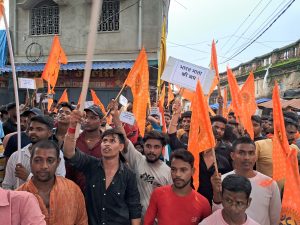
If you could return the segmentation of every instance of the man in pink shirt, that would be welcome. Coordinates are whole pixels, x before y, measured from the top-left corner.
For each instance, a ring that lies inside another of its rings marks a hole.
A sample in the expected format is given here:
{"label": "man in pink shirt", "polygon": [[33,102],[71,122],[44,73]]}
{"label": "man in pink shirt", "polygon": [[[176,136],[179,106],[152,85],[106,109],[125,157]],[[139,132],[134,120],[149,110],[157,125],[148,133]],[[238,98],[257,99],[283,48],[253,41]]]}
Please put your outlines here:
{"label": "man in pink shirt", "polygon": [[222,201],[223,209],[219,209],[210,216],[203,220],[199,225],[260,225],[253,220],[245,213],[246,209],[250,206],[251,200],[250,196],[252,188],[249,179],[245,177],[236,174],[232,174],[225,177],[222,183]]}
{"label": "man in pink shirt", "polygon": [[11,191],[0,188],[0,216],[1,220],[0,224],[11,225],[46,225],[44,218],[44,216],[41,211],[37,199],[31,193],[20,191]]}

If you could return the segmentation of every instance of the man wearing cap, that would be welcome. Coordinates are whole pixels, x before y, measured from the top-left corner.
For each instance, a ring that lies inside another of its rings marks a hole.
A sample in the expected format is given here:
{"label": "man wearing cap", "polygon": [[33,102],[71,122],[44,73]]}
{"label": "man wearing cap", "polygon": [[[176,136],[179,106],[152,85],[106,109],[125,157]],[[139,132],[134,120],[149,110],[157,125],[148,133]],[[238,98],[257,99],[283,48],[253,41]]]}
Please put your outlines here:
{"label": "man wearing cap", "polygon": [[14,103],[10,103],[7,105],[7,109],[8,115],[9,117],[7,121],[3,123],[3,130],[5,135],[12,133],[17,131],[17,126],[16,121],[17,123],[16,110],[16,104]]}
{"label": "man wearing cap", "polygon": [[[31,143],[21,149],[21,163],[18,163],[19,152],[14,152],[11,156],[7,162],[6,170],[5,173],[5,177],[1,186],[5,189],[17,189],[17,179],[20,178],[20,185],[27,181],[32,177],[31,172],[30,163],[31,151],[32,145],[42,140],[47,140],[52,136],[53,122],[52,118],[48,116],[42,116],[41,115],[32,117],[29,126],[28,133]],[[60,156],[61,160],[56,172],[56,175],[61,176],[65,176],[65,165],[63,155],[60,151]]]}
{"label": "man wearing cap", "polygon": [[[86,114],[81,124],[83,131],[79,136],[76,142],[76,149],[89,155],[97,158],[101,158],[101,134],[100,127],[103,119],[103,115],[100,108],[96,105],[92,105],[84,110]],[[85,177],[83,173],[79,171],[67,164],[66,168],[67,172],[66,177],[74,181],[81,189],[85,195],[85,185],[86,187]]]}

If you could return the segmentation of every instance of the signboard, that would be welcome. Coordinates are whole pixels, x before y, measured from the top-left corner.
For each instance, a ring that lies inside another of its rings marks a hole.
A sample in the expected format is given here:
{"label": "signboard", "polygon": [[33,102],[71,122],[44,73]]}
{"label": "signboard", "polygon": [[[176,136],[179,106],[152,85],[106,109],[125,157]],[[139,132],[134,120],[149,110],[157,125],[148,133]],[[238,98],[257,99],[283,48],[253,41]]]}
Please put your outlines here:
{"label": "signboard", "polygon": [[156,115],[160,116],[160,112],[158,107],[151,107],[150,110],[150,115]]}
{"label": "signboard", "polygon": [[135,121],[135,118],[133,113],[125,111],[123,111],[122,113],[121,111],[120,117],[120,121],[121,121],[130,125],[134,125]]}
{"label": "signboard", "polygon": [[36,89],[35,80],[30,78],[18,78],[19,88],[22,89]]}
{"label": "signboard", "polygon": [[119,102],[121,105],[126,107],[128,103],[128,102],[127,98],[122,95],[120,95],[119,100]]}
{"label": "signboard", "polygon": [[208,94],[212,84],[215,75],[215,71],[187,62],[171,57],[169,57],[168,61],[165,68],[161,79],[168,82],[190,90],[195,92],[196,88],[197,80],[199,80],[202,86],[202,87],[204,94]]}

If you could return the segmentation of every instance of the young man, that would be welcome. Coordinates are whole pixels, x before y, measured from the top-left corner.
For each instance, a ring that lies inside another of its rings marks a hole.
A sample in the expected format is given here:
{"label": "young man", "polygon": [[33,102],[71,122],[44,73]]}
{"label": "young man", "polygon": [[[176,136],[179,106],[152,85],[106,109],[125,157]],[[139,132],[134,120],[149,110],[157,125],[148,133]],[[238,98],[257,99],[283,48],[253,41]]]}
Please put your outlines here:
{"label": "young man", "polygon": [[30,161],[33,178],[18,188],[18,190],[30,192],[37,198],[42,212],[45,216],[45,219],[48,225],[60,224],[61,225],[69,225],[73,224],[80,225],[88,225],[88,221],[87,216],[84,197],[79,187],[74,183],[72,181],[62,177],[55,176],[55,173],[60,161],[60,156],[59,158],[60,151],[59,147],[53,141],[47,140],[42,140],[34,145],[32,148],[32,152]]}
{"label": "young man", "polygon": [[31,225],[47,225],[44,219],[44,215],[42,213],[40,209],[37,201],[33,194],[26,192],[15,191],[7,190],[0,188],[0,212],[1,224],[6,225],[18,225],[22,224]]}
{"label": "young man", "polygon": [[191,188],[191,181],[194,171],[194,156],[188,151],[181,149],[173,152],[171,156],[171,176],[174,184],[157,188],[152,193],[149,206],[145,215],[144,221],[144,225],[153,225],[156,218],[158,221],[158,225],[190,225],[197,224],[211,214],[211,208],[207,199]]}
{"label": "young man", "polygon": [[[223,175],[222,178],[223,179],[231,174],[237,174],[245,177],[249,179],[251,183],[252,187],[251,197],[252,201],[250,207],[246,211],[247,215],[255,219],[255,221],[261,225],[271,225],[278,224],[280,217],[281,203],[279,189],[275,181],[271,181],[271,185],[265,186],[261,183],[271,180],[270,177],[264,175],[258,172],[253,170],[256,160],[256,151],[254,142],[250,138],[246,137],[243,137],[236,140],[233,144],[233,150],[231,154],[235,170]],[[215,175],[211,179],[214,194],[213,201],[213,211],[222,208],[221,201],[222,203],[221,186],[221,175]]]}
{"label": "young man", "polygon": [[17,125],[16,108],[16,104],[14,103],[9,103],[7,106],[8,118],[3,124],[3,130],[5,135],[12,133],[17,131]]}
{"label": "young man", "polygon": [[[1,186],[6,189],[17,189],[17,179],[20,178],[20,185],[22,184],[31,178],[30,160],[32,145],[42,140],[48,140],[52,135],[52,130],[54,125],[52,119],[48,116],[36,116],[31,118],[31,122],[30,122],[28,134],[31,141],[31,143],[21,149],[21,163],[17,163],[18,161],[18,152],[14,152],[11,156],[7,162],[5,177]],[[62,152],[60,157],[61,157],[60,163],[56,173],[59,176],[65,176],[65,166]]]}
{"label": "young man", "polygon": [[223,209],[219,209],[210,216],[203,220],[199,225],[260,225],[252,219],[245,213],[246,209],[250,206],[251,200],[250,196],[252,187],[250,182],[248,178],[234,174],[226,176],[222,182],[222,203]]}
{"label": "young man", "polygon": [[141,217],[141,208],[139,194],[137,187],[135,174],[128,168],[126,164],[120,161],[120,152],[124,150],[125,144],[125,139],[123,134],[114,129],[110,129],[105,131],[102,136],[101,149],[102,158],[101,159],[93,157],[82,152],[76,148],[75,130],[77,123],[81,122],[84,118],[84,113],[77,110],[73,110],[70,117],[70,126],[66,135],[63,148],[65,158],[67,158],[70,165],[83,172],[86,178],[86,202],[89,221],[89,225],[107,224],[112,225],[140,225]]}
{"label": "young man", "polygon": [[260,116],[256,115],[252,115],[251,117],[252,125],[253,123],[254,135],[254,141],[257,141],[266,139],[267,138],[262,135],[262,121]]}

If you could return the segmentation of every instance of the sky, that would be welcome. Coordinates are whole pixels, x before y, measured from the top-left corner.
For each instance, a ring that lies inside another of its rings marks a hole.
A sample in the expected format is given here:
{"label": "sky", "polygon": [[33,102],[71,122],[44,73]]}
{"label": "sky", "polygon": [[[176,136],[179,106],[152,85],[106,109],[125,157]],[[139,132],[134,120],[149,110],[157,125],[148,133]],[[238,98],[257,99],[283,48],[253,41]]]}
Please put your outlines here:
{"label": "sky", "polygon": [[220,72],[225,71],[227,65],[232,68],[250,60],[257,56],[266,54],[277,48],[283,47],[300,39],[300,31],[299,27],[300,15],[300,1],[296,0],[266,32],[249,47],[240,54],[230,60],[232,56],[244,47],[260,33],[269,25],[292,0],[171,0],[168,22],[167,51],[167,55],[205,67],[209,67],[210,59],[211,44],[213,39],[218,43],[216,45]]}

